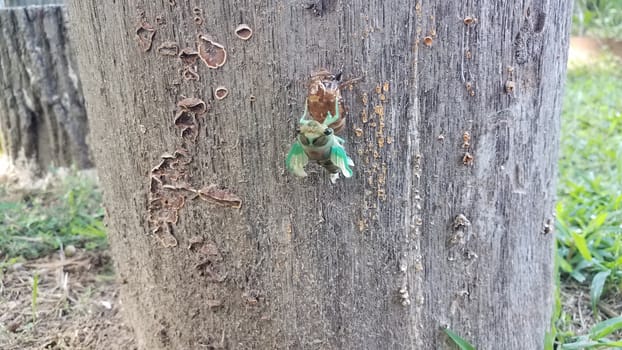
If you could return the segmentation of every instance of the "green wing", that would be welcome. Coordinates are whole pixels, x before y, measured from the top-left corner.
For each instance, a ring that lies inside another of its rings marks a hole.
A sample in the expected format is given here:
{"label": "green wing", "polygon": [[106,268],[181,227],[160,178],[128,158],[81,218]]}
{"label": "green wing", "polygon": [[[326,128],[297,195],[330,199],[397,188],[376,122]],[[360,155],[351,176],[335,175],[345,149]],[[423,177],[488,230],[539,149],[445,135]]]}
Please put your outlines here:
{"label": "green wing", "polygon": [[292,146],[287,156],[286,161],[286,166],[289,171],[295,175],[301,177],[307,176],[306,171],[305,173],[304,168],[308,162],[308,157],[305,153],[303,148],[299,141],[296,141]]}
{"label": "green wing", "polygon": [[350,169],[350,165],[354,165],[352,161],[347,155],[345,149],[338,144],[336,144],[331,147],[331,153],[330,158],[332,163],[340,169],[344,177],[348,178],[352,176],[354,172]]}

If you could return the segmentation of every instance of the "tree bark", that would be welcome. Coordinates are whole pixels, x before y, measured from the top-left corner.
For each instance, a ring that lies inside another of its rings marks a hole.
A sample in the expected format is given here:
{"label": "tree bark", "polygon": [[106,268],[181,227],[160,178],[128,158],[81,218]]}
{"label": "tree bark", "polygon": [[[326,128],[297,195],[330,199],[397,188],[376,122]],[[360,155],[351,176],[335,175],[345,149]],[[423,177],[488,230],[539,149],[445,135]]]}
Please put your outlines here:
{"label": "tree bark", "polygon": [[[441,327],[448,327],[481,349],[541,349],[551,320],[553,280],[554,235],[546,233],[553,216],[560,112],[570,21],[570,3],[563,1],[504,3],[490,0],[474,3],[389,1],[242,1],[202,3],[197,7],[185,2],[74,1],[68,4],[93,134],[94,152],[105,193],[111,244],[123,285],[123,301],[141,349],[193,349],[203,347],[243,349],[452,349]],[[284,158],[293,141],[296,123],[303,111],[308,75],[322,67],[343,71],[346,78],[363,77],[363,81],[342,92],[348,114],[345,129],[346,148],[356,164],[354,177],[331,185],[323,168],[309,164],[309,176],[301,180],[285,172]],[[180,48],[194,48],[199,33],[208,34],[228,51],[227,63],[215,70],[197,61],[198,82],[188,55],[185,64],[157,49],[170,41]],[[184,98],[199,98],[209,103],[209,111],[197,119],[200,131],[195,142],[183,138],[175,123],[186,110],[177,103]],[[237,39],[233,30],[243,21],[255,31],[249,41]],[[218,101],[211,96],[218,85],[226,86],[230,96]],[[161,213],[161,196],[183,209]],[[200,199],[221,198],[220,205]],[[168,193],[161,187],[170,180]]]}
{"label": "tree bark", "polygon": [[33,164],[36,170],[45,170],[51,166],[64,166],[75,165],[80,168],[86,168],[92,166],[86,141],[88,126],[81,88],[72,49],[67,41],[64,8],[60,6],[44,6],[40,7],[0,9],[0,90],[2,94],[0,101],[0,138],[4,152],[8,154],[10,160],[18,165]]}
{"label": "tree bark", "polygon": [[0,7],[20,7],[38,5],[50,5],[63,4],[65,0],[0,0]]}

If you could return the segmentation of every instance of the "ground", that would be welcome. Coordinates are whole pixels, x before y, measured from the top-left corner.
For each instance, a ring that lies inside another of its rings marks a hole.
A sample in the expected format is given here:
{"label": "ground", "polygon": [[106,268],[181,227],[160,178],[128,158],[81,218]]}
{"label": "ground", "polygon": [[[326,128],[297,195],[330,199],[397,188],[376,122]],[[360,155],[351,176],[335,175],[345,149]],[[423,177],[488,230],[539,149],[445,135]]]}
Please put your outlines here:
{"label": "ground", "polygon": [[43,177],[34,177],[30,171],[13,169],[0,156],[0,350],[52,349],[90,349],[97,350],[132,349],[136,348],[132,329],[125,325],[122,318],[122,306],[119,300],[119,287],[108,251],[104,233],[100,232],[101,218],[101,198],[94,172],[57,169]]}
{"label": "ground", "polygon": [[[136,349],[132,330],[124,324],[121,314],[122,306],[119,301],[119,288],[112,270],[110,258],[106,251],[88,252],[79,250],[71,259],[60,253],[23,263],[14,264],[4,272],[0,291],[0,349],[7,350],[46,349]],[[34,289],[34,279],[38,280]]]}

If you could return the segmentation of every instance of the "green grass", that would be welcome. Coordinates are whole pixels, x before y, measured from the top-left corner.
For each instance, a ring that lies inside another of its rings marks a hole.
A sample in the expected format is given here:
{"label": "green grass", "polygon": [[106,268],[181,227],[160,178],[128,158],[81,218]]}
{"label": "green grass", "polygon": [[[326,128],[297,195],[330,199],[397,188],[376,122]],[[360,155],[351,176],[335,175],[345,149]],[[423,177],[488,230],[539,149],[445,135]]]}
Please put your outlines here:
{"label": "green grass", "polygon": [[573,20],[573,35],[587,35],[602,38],[613,38],[622,39],[622,0],[575,0]]}
{"label": "green grass", "polygon": [[448,328],[445,328],[444,331],[446,334],[452,341],[460,350],[476,350],[476,348],[466,340],[461,337],[456,333]]}
{"label": "green grass", "polygon": [[[571,68],[568,73],[562,121],[561,155],[559,163],[559,173],[557,215],[558,265],[561,283],[573,280],[589,288],[592,307],[596,314],[598,301],[608,293],[618,293],[622,282],[622,63],[611,58],[606,58],[597,64]],[[612,332],[597,332],[586,335],[578,335],[563,331],[567,321],[561,313],[561,306],[558,298],[556,312],[557,343],[565,345],[561,349],[589,348],[604,348],[599,342],[607,341],[607,336]],[[614,327],[622,328],[619,321]],[[599,339],[589,338],[600,335]]]}
{"label": "green grass", "polygon": [[0,187],[0,262],[14,261],[18,257],[31,259],[46,255],[59,249],[61,245],[66,246],[70,244],[87,249],[105,248],[107,244],[105,230],[102,221],[104,215],[101,194],[94,181],[73,171],[50,189],[44,191],[16,192],[5,187]]}
{"label": "green grass", "polygon": [[37,315],[37,304],[38,294],[39,276],[36,272],[33,277],[32,287],[31,298],[32,319],[33,325],[36,321]]}

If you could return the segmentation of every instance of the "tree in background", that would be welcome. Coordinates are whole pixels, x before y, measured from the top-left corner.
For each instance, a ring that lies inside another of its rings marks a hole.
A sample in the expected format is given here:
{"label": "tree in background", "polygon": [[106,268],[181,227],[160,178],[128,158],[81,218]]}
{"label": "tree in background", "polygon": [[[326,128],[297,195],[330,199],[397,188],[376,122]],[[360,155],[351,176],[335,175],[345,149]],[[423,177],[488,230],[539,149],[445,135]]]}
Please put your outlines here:
{"label": "tree in background", "polygon": [[[74,165],[79,168],[87,168],[92,166],[86,140],[88,133],[87,117],[73,51],[67,39],[66,17],[63,6],[47,6],[4,8],[0,6],[0,148],[14,165],[20,166],[29,165],[40,174],[53,166],[67,166]],[[6,5],[17,5],[17,1],[9,1]],[[19,4],[30,4],[26,0]]]}

